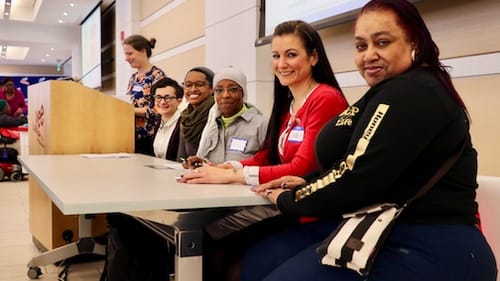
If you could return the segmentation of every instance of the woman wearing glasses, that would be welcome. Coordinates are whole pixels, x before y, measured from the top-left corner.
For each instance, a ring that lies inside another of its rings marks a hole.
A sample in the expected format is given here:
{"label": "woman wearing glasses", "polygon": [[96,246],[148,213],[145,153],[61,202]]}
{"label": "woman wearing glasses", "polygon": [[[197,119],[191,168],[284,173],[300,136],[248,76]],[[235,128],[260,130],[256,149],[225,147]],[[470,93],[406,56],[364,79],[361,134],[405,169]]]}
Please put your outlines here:
{"label": "woman wearing glasses", "polygon": [[138,70],[130,77],[127,89],[127,94],[135,108],[135,152],[150,155],[154,155],[151,143],[153,139],[156,115],[153,109],[154,105],[150,97],[150,90],[153,84],[162,78],[167,76],[162,70],[150,63],[149,59],[157,39],[152,38],[148,40],[141,35],[134,34],[126,38],[123,42],[123,49],[126,60],[132,68]]}
{"label": "woman wearing glasses", "polygon": [[184,95],[188,103],[188,105],[185,110],[181,113],[180,130],[180,135],[178,157],[184,159],[191,155],[195,155],[197,151],[202,132],[207,122],[209,111],[214,103],[214,99],[212,95],[213,79],[214,75],[213,71],[205,67],[195,67],[188,71],[183,82],[184,90]]}
{"label": "woman wearing glasses", "polygon": [[179,141],[179,127],[181,112],[178,108],[181,102],[184,94],[183,88],[174,80],[170,78],[163,78],[154,84],[151,90],[151,94],[154,100],[155,108],[159,115],[159,119],[156,123],[155,135],[153,143],[154,155],[159,158],[175,161],[177,161],[177,157]]}

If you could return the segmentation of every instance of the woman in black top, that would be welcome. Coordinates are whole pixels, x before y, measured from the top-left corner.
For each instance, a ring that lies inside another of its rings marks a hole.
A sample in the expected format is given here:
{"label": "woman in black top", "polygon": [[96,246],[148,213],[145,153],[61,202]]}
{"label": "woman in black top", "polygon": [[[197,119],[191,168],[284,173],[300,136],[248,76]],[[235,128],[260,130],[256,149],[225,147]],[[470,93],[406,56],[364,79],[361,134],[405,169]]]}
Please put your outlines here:
{"label": "woman in black top", "polygon": [[[321,175],[306,179],[289,176],[258,186],[255,190],[277,205],[283,213],[296,216],[314,216],[319,220],[287,231],[260,243],[247,252],[242,266],[242,280],[382,280],[386,281],[413,280],[474,280],[495,281],[497,273],[495,259],[489,246],[477,226],[475,194],[477,170],[477,154],[471,143],[467,110],[452,83],[449,75],[438,59],[439,51],[416,8],[406,0],[372,0],[362,8],[354,27],[355,62],[360,73],[371,88],[361,99],[325,126],[316,140],[316,155],[322,168]],[[453,153],[466,141],[465,149],[448,173],[427,193],[408,207],[398,219],[376,259],[369,278],[359,276],[354,271],[322,265],[315,248],[336,228],[341,215],[372,204],[388,202],[402,204],[417,192]]]}

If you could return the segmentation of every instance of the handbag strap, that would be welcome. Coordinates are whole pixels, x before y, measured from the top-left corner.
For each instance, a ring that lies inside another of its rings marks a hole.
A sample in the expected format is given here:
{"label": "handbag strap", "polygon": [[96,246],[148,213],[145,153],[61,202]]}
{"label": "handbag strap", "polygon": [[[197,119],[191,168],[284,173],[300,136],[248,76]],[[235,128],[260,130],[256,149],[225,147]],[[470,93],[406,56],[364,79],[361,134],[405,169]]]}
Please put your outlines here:
{"label": "handbag strap", "polygon": [[467,138],[465,138],[459,150],[453,154],[450,158],[448,158],[438,170],[427,182],[416,194],[405,203],[404,207],[408,206],[411,203],[422,196],[432,188],[438,180],[442,178],[456,162],[464,150],[467,142]]}

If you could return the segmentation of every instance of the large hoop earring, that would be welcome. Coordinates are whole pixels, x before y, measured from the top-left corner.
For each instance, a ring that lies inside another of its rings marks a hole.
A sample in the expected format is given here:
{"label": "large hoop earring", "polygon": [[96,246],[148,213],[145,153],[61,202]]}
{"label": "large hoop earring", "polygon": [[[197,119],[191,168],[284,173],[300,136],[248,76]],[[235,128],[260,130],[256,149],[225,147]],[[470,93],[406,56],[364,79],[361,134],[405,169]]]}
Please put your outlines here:
{"label": "large hoop earring", "polygon": [[414,63],[416,59],[416,49],[413,49],[411,53],[411,57],[412,63]]}

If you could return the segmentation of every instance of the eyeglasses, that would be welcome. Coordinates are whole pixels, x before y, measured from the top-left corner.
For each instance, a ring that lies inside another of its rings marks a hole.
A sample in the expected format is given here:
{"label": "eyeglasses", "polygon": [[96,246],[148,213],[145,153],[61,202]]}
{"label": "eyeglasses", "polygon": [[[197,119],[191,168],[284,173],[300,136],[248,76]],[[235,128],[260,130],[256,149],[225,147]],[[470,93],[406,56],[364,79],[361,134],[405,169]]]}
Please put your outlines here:
{"label": "eyeglasses", "polygon": [[177,97],[176,96],[164,95],[166,96],[156,95],[154,97],[155,101],[160,102],[161,102],[162,99],[166,101],[164,102],[169,102],[175,99],[177,99]]}
{"label": "eyeglasses", "polygon": [[188,89],[194,86],[195,88],[200,89],[207,85],[207,82],[205,81],[197,81],[193,82],[187,81],[182,83],[185,89]]}
{"label": "eyeglasses", "polygon": [[229,88],[216,88],[213,90],[215,94],[219,95],[224,93],[226,91],[230,94],[234,94],[239,93],[240,89],[241,88],[235,87],[231,87]]}

